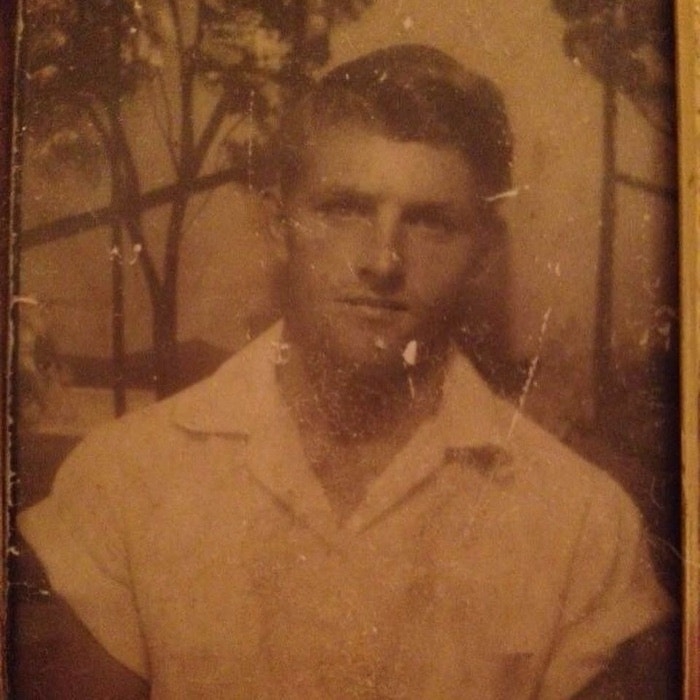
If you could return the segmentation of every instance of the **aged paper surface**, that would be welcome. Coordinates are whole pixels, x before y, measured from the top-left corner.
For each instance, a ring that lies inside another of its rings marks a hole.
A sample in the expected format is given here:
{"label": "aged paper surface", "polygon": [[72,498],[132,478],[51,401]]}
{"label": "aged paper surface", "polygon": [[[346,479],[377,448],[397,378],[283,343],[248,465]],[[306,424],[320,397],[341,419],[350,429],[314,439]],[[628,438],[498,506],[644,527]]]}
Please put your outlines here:
{"label": "aged paper surface", "polygon": [[[523,357],[530,358],[543,356],[542,371],[549,371],[550,375],[541,377],[540,386],[544,385],[544,390],[536,391],[538,387],[529,381],[523,385],[529,390],[520,395],[524,404],[527,397],[527,410],[538,415],[539,419],[552,431],[564,438],[575,436],[577,421],[588,418],[595,412],[596,394],[591,389],[591,377],[585,374],[581,376],[570,371],[586,354],[577,354],[582,348],[576,347],[568,357],[562,349],[566,350],[565,340],[577,334],[580,328],[576,325],[577,321],[557,316],[557,310],[552,311],[548,301],[558,292],[557,281],[563,275],[566,280],[568,274],[581,274],[579,287],[565,282],[562,287],[563,293],[576,309],[575,299],[577,295],[582,295],[590,300],[593,296],[593,285],[590,279],[579,272],[572,272],[572,251],[563,252],[550,248],[555,228],[546,229],[546,224],[543,228],[543,258],[551,257],[543,262],[533,262],[534,274],[530,277],[523,273],[516,283],[521,285],[519,291],[524,294],[532,294],[535,300],[530,306],[521,308],[516,320],[518,327],[517,341]],[[202,337],[210,344],[213,339],[231,349],[237,348],[244,344],[249,334],[254,334],[263,327],[272,315],[266,295],[268,291],[264,284],[257,285],[258,281],[248,278],[244,280],[248,286],[242,288],[250,293],[248,305],[222,339],[219,334],[222,329],[218,320],[205,320],[212,302],[219,312],[225,309],[230,299],[216,290],[225,275],[225,264],[232,262],[229,258],[218,270],[212,265],[210,277],[202,273],[202,268],[207,266],[206,253],[221,254],[212,238],[207,238],[206,224],[200,224],[198,229],[196,221],[192,224],[204,246],[204,253],[193,249],[187,251],[193,258],[193,269],[185,269],[184,280],[188,294],[194,290],[190,300],[192,304],[190,310],[186,312],[184,323],[186,333],[195,338]],[[87,425],[92,423],[95,418],[95,400],[97,393],[83,392],[70,409],[65,410],[64,398],[59,391],[52,393],[56,386],[51,386],[49,393],[49,401],[55,400],[56,414],[46,422],[44,415],[38,417],[45,422],[39,432],[48,443],[56,437],[61,436],[50,448],[62,452],[64,447],[60,440],[68,434],[71,438],[78,433],[82,433]],[[526,174],[532,176],[534,172],[539,172],[543,179],[529,190],[524,188],[520,193],[521,199],[516,201],[526,201],[523,209],[534,219],[546,201],[546,196],[556,184],[553,171],[547,169],[550,163],[547,148],[553,144],[547,142],[546,134],[557,126],[544,122],[538,124],[538,133],[528,143],[531,170]],[[79,356],[86,357],[91,344],[107,346],[104,320],[96,323],[90,311],[79,309],[75,314],[62,317],[58,324],[62,330],[74,328],[85,322],[94,335],[74,336],[75,345],[72,349]],[[379,30],[376,26],[368,30],[369,38],[361,32],[349,29],[341,32],[335,48],[338,55],[337,61],[350,57],[359,51],[355,43],[364,41],[369,48],[382,42],[374,34]],[[638,341],[642,344],[650,341],[662,344],[668,336],[664,335],[668,318],[664,316],[657,325],[651,329],[651,334],[644,334],[646,317],[633,318],[630,324],[634,332],[628,327],[619,327],[622,334],[629,332],[627,342]],[[37,246],[31,256],[31,263],[25,263],[26,267],[25,289],[29,289],[34,281],[41,287],[41,274],[46,275],[46,280],[52,274],[55,264],[49,253],[44,258],[40,252],[41,248]],[[38,212],[36,221],[26,227],[35,234],[51,222],[52,208],[56,209],[56,202],[51,201],[50,188],[38,193],[36,212]],[[401,15],[393,39],[411,37],[416,25],[420,31],[421,23],[427,20],[418,12],[413,14],[402,11],[403,3],[397,3],[395,9],[397,16]],[[152,395],[141,386],[138,390],[129,393],[115,392],[114,405],[121,411],[128,402],[128,409],[132,410],[142,403],[150,402]],[[140,268],[140,255],[145,251],[136,243],[120,252],[130,267],[126,268],[129,275],[131,270]],[[133,284],[140,301],[131,310],[131,318],[143,311],[144,287],[148,286],[148,279],[135,281],[131,279],[127,284]],[[127,341],[140,349],[144,343],[144,325],[135,324],[127,331],[131,334]],[[90,281],[83,286],[74,271],[68,271],[69,283],[76,285],[75,289],[88,294],[93,291]],[[480,22],[484,22],[477,14],[471,26],[474,40],[484,42]],[[260,244],[254,236],[249,242],[249,251],[253,251],[248,269],[259,263],[259,251],[254,247]],[[59,308],[65,301],[54,289],[41,291],[51,297],[54,308]],[[112,408],[110,396],[105,403],[103,394],[99,396],[99,412],[108,415]],[[203,196],[196,206],[205,210],[208,205],[213,209],[221,206],[215,197],[211,202]],[[697,551],[697,536],[686,533],[686,542],[691,551]],[[448,33],[445,42],[451,48],[458,44],[462,37],[452,36]],[[105,208],[92,204],[88,216],[103,215]],[[630,277],[630,270],[623,266],[622,273],[629,290],[634,283]],[[688,575],[687,591],[697,590],[697,578]],[[500,78],[507,76],[507,62],[500,63],[496,61]],[[523,243],[518,243],[521,247],[518,252],[521,269],[525,267],[522,262],[526,259]],[[48,484],[42,481],[43,476],[39,476],[37,489],[43,493],[48,488]],[[554,212],[552,216],[560,219],[559,225],[566,225],[566,214]],[[693,646],[689,642],[687,649],[689,668],[693,661]],[[525,214],[514,213],[515,220],[524,228]],[[221,208],[211,219],[217,226],[223,215]],[[540,274],[546,281],[540,286],[533,283],[533,278]],[[524,122],[527,115],[527,109],[521,107],[520,124]],[[76,204],[75,200],[68,203],[69,214],[81,215],[79,211],[71,211],[71,207]],[[73,254],[67,237],[65,254],[69,257]],[[87,375],[95,368],[87,363],[83,366]],[[150,225],[155,229],[163,224],[155,219]],[[35,328],[41,333],[43,320],[39,319]],[[570,197],[568,201],[575,199],[570,192],[559,192],[564,196]],[[635,117],[625,113],[625,118],[636,124]],[[152,53],[150,59],[157,63],[162,59]],[[152,174],[154,185],[162,173]],[[557,359],[563,357],[563,367],[556,366]],[[692,624],[688,625],[686,634],[693,635]],[[256,227],[259,222],[247,222],[251,229]],[[574,382],[567,387],[567,378],[574,377]],[[205,347],[204,352],[199,348],[199,358],[209,350]],[[57,385],[62,386],[63,378],[59,375]],[[93,163],[87,163],[88,168],[100,166]],[[80,274],[85,273],[89,278],[89,270],[82,269]],[[543,119],[542,114],[534,113],[535,118]],[[36,406],[28,405],[29,411],[36,410]],[[518,47],[513,55],[517,56],[522,47]],[[103,251],[93,251],[97,258]],[[688,640],[697,640],[697,633]],[[204,362],[208,369],[212,362]],[[544,139],[541,143],[537,144],[537,138]],[[688,675],[688,682],[692,682],[692,676]],[[146,113],[144,109],[136,118]],[[557,253],[562,253],[561,259],[557,258]],[[193,222],[200,212],[196,211]],[[104,295],[104,290],[100,290],[98,294]],[[695,521],[697,525],[697,514],[695,510]],[[216,177],[216,172],[208,174]],[[646,221],[638,221],[642,226]],[[66,414],[71,419],[66,422]],[[626,473],[623,465],[623,478]],[[697,12],[693,18],[697,21]],[[33,300],[29,300],[29,305],[33,304]],[[214,353],[217,361],[220,357]],[[533,365],[528,366],[534,372]],[[66,423],[72,424],[66,429]],[[689,593],[688,600],[693,600]],[[492,49],[486,46],[487,52]],[[70,143],[66,149],[70,151]],[[156,218],[162,214],[157,212]],[[513,60],[509,55],[508,61]],[[634,161],[633,154],[630,162]],[[534,390],[529,393],[531,386]],[[550,335],[553,339],[550,343]]]}
{"label": "aged paper surface", "polygon": [[[677,21],[679,45],[679,78],[682,133],[681,150],[684,229],[683,234],[684,255],[682,268],[684,321],[686,332],[683,357],[685,389],[683,408],[684,413],[683,432],[684,445],[685,521],[685,697],[689,700],[700,695],[700,566],[700,461],[698,455],[700,447],[700,428],[698,408],[700,393],[700,357],[697,352],[700,341],[700,248],[698,238],[700,230],[700,209],[698,205],[700,189],[700,4],[696,0],[692,3],[679,3]],[[692,36],[689,29],[692,23]]]}

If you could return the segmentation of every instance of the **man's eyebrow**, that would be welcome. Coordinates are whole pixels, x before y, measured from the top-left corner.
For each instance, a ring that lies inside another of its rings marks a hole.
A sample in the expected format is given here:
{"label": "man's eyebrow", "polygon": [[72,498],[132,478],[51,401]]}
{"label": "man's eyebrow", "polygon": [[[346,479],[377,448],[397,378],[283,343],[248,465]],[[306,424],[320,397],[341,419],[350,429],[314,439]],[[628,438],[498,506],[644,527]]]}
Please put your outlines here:
{"label": "man's eyebrow", "polygon": [[[458,225],[471,213],[458,203],[448,198],[444,199],[432,199],[416,200],[405,202],[402,207],[402,217],[404,221],[423,219],[431,220],[449,225]],[[381,195],[354,186],[325,184],[312,195],[311,199],[316,207],[337,206],[345,206],[368,211],[372,210],[380,204]]]}
{"label": "man's eyebrow", "polygon": [[313,195],[312,199],[317,203],[322,204],[344,204],[368,208],[374,207],[377,203],[379,197],[369,192],[349,187],[342,186],[336,187],[332,185],[328,187],[323,187]]}
{"label": "man's eyebrow", "polygon": [[[376,202],[381,200],[381,196],[370,191],[350,186],[341,185],[337,186],[324,184],[319,190],[317,194],[317,198],[333,198],[355,200],[361,200],[371,202]],[[442,212],[447,211],[459,212],[462,208],[457,203],[448,198],[443,199],[436,199],[414,200],[406,202],[403,206],[404,211]]]}
{"label": "man's eyebrow", "polygon": [[440,219],[446,218],[451,219],[461,218],[467,213],[463,207],[452,201],[448,200],[427,200],[408,203],[404,208],[404,218],[417,218],[422,217]]}
{"label": "man's eyebrow", "polygon": [[355,198],[371,200],[375,200],[377,197],[370,192],[355,187],[344,185],[328,185],[324,184],[319,191],[319,197]]}

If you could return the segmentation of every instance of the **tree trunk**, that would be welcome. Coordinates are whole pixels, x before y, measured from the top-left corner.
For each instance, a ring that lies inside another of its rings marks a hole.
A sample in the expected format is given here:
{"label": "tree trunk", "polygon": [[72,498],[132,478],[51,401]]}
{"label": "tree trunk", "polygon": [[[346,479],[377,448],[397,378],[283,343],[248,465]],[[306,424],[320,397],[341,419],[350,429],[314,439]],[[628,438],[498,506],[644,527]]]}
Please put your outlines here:
{"label": "tree trunk", "polygon": [[167,296],[164,294],[154,310],[154,329],[153,342],[154,346],[153,369],[153,375],[156,397],[162,399],[176,392],[181,386],[177,336],[177,307],[174,295]]}

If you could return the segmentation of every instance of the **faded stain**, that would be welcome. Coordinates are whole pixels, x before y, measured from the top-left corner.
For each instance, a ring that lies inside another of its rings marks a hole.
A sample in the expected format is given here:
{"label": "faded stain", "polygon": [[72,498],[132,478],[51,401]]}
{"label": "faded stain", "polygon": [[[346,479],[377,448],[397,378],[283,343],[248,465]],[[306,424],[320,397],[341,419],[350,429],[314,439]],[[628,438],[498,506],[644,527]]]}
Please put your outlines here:
{"label": "faded stain", "polygon": [[519,419],[523,413],[528,395],[531,389],[540,359],[544,340],[547,330],[552,310],[551,305],[544,313],[539,333],[537,351],[529,365],[526,379],[520,394],[516,410],[513,415],[506,439],[510,440],[516,425]]}

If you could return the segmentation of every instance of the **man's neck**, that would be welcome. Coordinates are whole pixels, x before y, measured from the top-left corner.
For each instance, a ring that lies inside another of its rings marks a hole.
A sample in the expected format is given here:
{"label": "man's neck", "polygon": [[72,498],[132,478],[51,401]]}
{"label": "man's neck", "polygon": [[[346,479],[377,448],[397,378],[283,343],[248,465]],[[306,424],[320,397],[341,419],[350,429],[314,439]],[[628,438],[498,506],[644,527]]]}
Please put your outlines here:
{"label": "man's neck", "polygon": [[364,371],[353,366],[348,367],[332,362],[322,353],[308,353],[300,346],[290,341],[288,361],[279,366],[278,378],[284,399],[293,411],[298,421],[312,430],[326,432],[332,438],[340,442],[369,440],[392,434],[405,423],[420,422],[435,411],[441,397],[448,350],[446,346],[438,352],[432,352],[428,358],[413,366],[405,364],[401,370],[382,372],[375,369]]}
{"label": "man's neck", "polygon": [[306,355],[301,347],[290,342],[288,362],[278,367],[278,379],[283,398],[295,416],[309,462],[321,481],[331,502],[343,518],[359,504],[370,482],[379,475],[411,437],[422,422],[436,411],[442,396],[442,387],[447,359],[447,348],[415,366],[405,366],[402,371],[381,376],[376,372],[363,373],[354,368],[331,366],[326,357]]}

